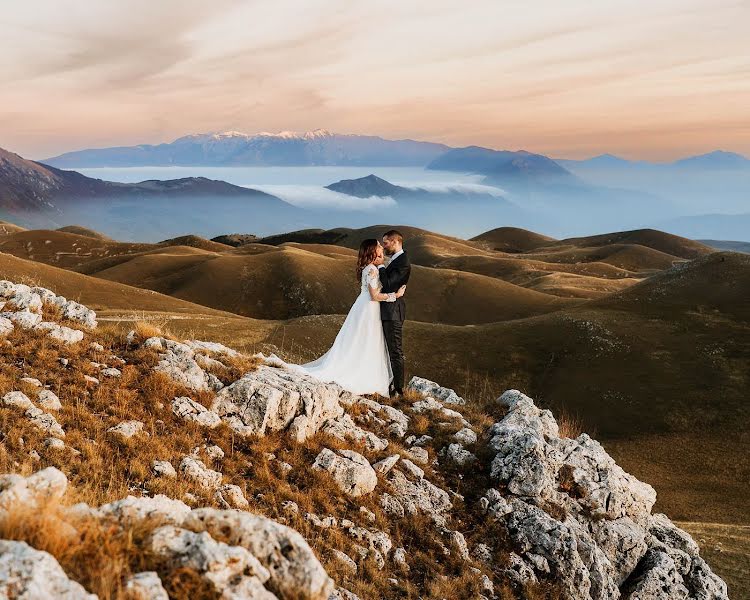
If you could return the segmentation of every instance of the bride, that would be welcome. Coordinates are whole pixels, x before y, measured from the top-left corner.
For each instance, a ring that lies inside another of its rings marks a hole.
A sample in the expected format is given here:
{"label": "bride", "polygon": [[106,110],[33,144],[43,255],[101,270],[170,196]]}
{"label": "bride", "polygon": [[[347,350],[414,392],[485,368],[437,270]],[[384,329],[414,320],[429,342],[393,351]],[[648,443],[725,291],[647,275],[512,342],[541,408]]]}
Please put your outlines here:
{"label": "bride", "polygon": [[406,286],[402,286],[396,293],[385,294],[381,292],[378,266],[384,264],[384,250],[376,239],[366,239],[361,243],[358,255],[356,275],[360,285],[360,291],[331,347],[324,355],[309,363],[289,366],[325,382],[335,382],[345,389],[357,395],[376,393],[387,397],[389,393],[389,384],[392,379],[392,372],[380,315],[380,302],[393,302],[405,294]]}

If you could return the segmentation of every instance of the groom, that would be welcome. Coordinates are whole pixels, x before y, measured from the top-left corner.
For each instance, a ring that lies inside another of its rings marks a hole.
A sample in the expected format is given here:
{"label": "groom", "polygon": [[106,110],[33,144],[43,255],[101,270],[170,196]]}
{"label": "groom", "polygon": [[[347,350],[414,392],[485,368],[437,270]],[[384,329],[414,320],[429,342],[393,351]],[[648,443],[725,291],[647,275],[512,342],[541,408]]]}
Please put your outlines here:
{"label": "groom", "polygon": [[[404,380],[404,358],[402,346],[402,332],[406,309],[404,298],[400,297],[394,302],[380,302],[382,324],[393,373],[393,379],[390,391],[392,395],[402,395]],[[410,275],[411,267],[409,260],[403,249],[403,236],[398,230],[390,230],[383,235],[382,242],[385,254],[390,257],[388,265],[380,265],[379,274],[383,293],[396,292],[403,285],[407,284]]]}

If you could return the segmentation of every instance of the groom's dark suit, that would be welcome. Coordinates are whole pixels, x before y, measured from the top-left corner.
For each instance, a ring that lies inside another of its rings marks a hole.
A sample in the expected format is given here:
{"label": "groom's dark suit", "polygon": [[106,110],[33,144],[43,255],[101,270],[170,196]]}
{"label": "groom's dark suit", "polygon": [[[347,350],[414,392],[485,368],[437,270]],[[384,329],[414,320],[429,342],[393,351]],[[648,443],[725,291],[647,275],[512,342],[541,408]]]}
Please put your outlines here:
{"label": "groom's dark suit", "polygon": [[[405,299],[401,297],[394,302],[380,302],[381,318],[393,374],[392,388],[399,393],[403,393],[404,375],[404,358],[402,346],[402,331],[406,313]],[[409,260],[404,251],[386,266],[379,269],[380,279],[383,293],[397,292],[401,286],[407,284],[410,275],[411,267]]]}

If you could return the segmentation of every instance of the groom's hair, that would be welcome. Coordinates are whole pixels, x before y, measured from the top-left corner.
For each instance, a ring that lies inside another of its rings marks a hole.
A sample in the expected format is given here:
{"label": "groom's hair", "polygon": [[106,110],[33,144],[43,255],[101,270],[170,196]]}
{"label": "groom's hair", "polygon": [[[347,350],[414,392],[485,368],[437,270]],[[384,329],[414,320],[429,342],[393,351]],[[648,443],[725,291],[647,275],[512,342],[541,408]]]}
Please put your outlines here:
{"label": "groom's hair", "polygon": [[383,234],[383,238],[394,239],[395,239],[401,244],[403,244],[403,236],[398,230],[392,229]]}

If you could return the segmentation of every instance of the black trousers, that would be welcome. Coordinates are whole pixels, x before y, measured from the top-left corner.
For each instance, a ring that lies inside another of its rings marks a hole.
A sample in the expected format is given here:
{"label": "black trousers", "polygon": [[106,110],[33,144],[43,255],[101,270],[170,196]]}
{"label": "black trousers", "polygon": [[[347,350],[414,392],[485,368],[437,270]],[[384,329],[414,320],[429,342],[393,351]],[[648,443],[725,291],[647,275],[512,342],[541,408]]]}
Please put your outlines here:
{"label": "black trousers", "polygon": [[390,359],[393,375],[392,387],[394,391],[402,393],[404,384],[404,357],[402,345],[402,341],[403,321],[384,320],[382,321],[385,339]]}

